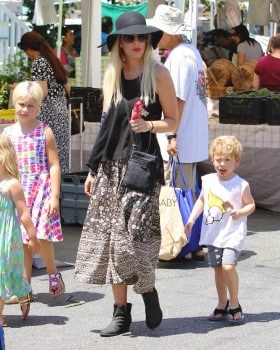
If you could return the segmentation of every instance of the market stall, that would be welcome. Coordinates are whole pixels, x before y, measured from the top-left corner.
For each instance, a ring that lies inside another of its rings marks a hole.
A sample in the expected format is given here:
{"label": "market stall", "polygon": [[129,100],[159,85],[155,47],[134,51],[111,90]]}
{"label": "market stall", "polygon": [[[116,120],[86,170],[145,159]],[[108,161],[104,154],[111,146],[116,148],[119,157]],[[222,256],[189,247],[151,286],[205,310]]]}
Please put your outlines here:
{"label": "market stall", "polygon": [[[250,184],[253,195],[258,206],[273,211],[280,212],[280,151],[280,125],[270,125],[266,124],[252,125],[230,124],[220,124],[217,118],[209,118],[209,143],[217,136],[228,134],[236,136],[242,144],[244,149],[240,165],[237,170],[238,174],[246,179]],[[85,122],[85,131],[83,137],[83,157],[85,163],[87,159],[99,129],[99,123]],[[75,135],[71,137],[72,143],[72,171],[80,171],[80,144],[79,135]],[[202,175],[213,171],[212,165],[210,161],[199,162],[199,170]],[[6,125],[0,123],[0,134],[3,129]],[[87,170],[86,165],[82,169]]]}

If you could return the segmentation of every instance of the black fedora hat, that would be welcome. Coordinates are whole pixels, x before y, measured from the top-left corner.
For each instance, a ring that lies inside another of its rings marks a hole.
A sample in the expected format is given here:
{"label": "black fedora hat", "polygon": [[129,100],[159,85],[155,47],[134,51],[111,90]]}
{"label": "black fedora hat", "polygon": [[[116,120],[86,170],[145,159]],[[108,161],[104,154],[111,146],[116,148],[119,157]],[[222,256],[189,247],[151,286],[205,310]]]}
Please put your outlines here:
{"label": "black fedora hat", "polygon": [[108,36],[106,40],[106,43],[110,51],[112,48],[118,35],[128,35],[147,34],[151,34],[151,43],[153,48],[155,49],[162,36],[163,32],[157,28],[146,25],[146,21],[144,16],[138,12],[134,11],[129,11],[131,12],[126,12],[119,16],[116,22],[116,31]]}

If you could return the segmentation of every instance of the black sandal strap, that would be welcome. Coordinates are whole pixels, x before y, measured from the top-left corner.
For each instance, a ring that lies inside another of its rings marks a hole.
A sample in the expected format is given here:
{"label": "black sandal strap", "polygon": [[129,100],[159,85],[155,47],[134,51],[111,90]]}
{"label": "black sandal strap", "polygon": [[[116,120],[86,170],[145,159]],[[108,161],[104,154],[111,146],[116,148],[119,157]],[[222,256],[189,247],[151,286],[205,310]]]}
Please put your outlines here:
{"label": "black sandal strap", "polygon": [[233,309],[229,309],[228,311],[230,315],[234,318],[235,314],[240,313],[242,314],[242,309],[239,303],[239,306],[237,308]]}
{"label": "black sandal strap", "polygon": [[220,309],[216,308],[215,309],[213,313],[215,317],[217,315],[219,314],[226,315],[228,313],[228,309],[229,301],[228,299],[226,305],[224,309]]}

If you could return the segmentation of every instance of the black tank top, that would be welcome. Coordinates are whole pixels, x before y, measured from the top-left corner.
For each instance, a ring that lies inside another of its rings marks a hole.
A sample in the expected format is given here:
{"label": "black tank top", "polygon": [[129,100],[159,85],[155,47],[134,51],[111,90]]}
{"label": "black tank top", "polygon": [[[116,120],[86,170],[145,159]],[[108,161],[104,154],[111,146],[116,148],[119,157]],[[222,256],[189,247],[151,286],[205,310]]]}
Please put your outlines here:
{"label": "black tank top", "polygon": [[[157,140],[156,134],[148,132],[135,134],[131,130],[129,122],[132,109],[134,104],[140,98],[140,78],[130,80],[126,80],[122,75],[122,90],[123,98],[121,102],[116,106],[112,103],[102,124],[95,143],[92,150],[91,155],[87,164],[91,169],[92,171],[96,173],[100,162],[113,160],[128,159],[131,153],[133,142],[136,146],[136,149],[142,151],[158,155],[160,159],[161,168],[163,169],[162,161],[160,150]],[[160,120],[162,111],[158,96],[156,94],[156,101],[144,107],[149,113],[145,120]],[[160,179],[163,180],[163,170],[160,173]]]}

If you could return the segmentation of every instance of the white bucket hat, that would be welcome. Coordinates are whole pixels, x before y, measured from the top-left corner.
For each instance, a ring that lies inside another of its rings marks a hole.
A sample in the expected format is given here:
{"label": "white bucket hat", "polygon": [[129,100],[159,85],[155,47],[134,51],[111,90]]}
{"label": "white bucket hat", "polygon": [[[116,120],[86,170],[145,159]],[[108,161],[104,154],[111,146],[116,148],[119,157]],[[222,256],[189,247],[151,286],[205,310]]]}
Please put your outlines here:
{"label": "white bucket hat", "polygon": [[156,9],[154,17],[150,19],[147,19],[147,24],[158,28],[164,32],[171,35],[175,35],[184,34],[192,30],[191,26],[186,24],[184,21],[184,15],[182,11],[177,8],[166,5],[159,5]]}

